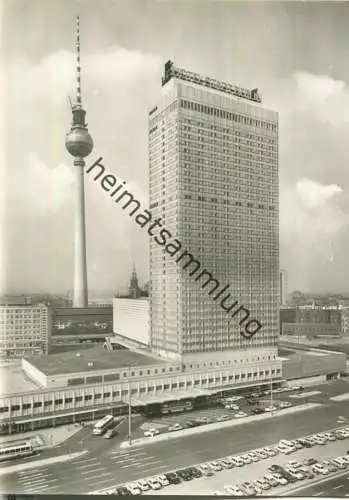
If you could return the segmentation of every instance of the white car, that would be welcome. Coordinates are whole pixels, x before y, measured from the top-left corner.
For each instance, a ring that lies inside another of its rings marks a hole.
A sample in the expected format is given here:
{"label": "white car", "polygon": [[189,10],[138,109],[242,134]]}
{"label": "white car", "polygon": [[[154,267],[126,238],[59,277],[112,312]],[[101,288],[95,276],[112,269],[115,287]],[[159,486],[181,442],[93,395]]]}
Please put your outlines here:
{"label": "white car", "polygon": [[158,490],[162,488],[162,486],[158,479],[155,477],[151,478],[149,478],[148,481],[149,486],[154,490]]}
{"label": "white car", "polygon": [[244,494],[242,490],[237,486],[225,486],[224,489],[227,493],[233,496],[244,496]]}
{"label": "white car", "polygon": [[160,433],[158,429],[152,428],[144,432],[144,436],[147,437],[152,437],[156,435],[159,435]]}
{"label": "white car", "polygon": [[157,476],[156,477],[156,478],[160,483],[163,487],[168,486],[170,484],[168,480],[164,474],[162,474]]}
{"label": "white car", "polygon": [[257,462],[260,460],[260,456],[259,458],[256,453],[252,452],[248,452],[246,455],[250,457],[253,462]]}
{"label": "white car", "polygon": [[241,455],[241,459],[244,463],[245,464],[251,464],[252,462],[252,458],[247,454],[243,454],[245,455]]}
{"label": "white car", "polygon": [[235,418],[239,418],[246,417],[247,415],[247,414],[243,412],[239,412],[234,415]]}
{"label": "white car", "polygon": [[268,454],[262,449],[258,449],[260,450],[255,450],[254,452],[258,457],[262,459],[266,459],[268,458]]}
{"label": "white car", "polygon": [[236,457],[229,457],[229,459],[230,459],[232,463],[238,467],[244,466],[245,464],[243,460],[238,456],[234,456]]}
{"label": "white car", "polygon": [[126,488],[130,491],[131,495],[141,495],[142,492],[140,487],[136,484],[138,483],[130,483],[126,485]]}
{"label": "white car", "polygon": [[287,479],[282,476],[281,474],[277,473],[273,473],[274,477],[278,480],[280,485],[287,485],[288,483]]}
{"label": "white car", "polygon": [[211,462],[207,463],[208,466],[212,468],[215,472],[218,472],[222,470],[223,469],[222,465],[221,465],[216,461]]}
{"label": "white car", "polygon": [[169,432],[173,431],[182,430],[183,428],[183,426],[178,423],[176,423],[168,427],[168,430]]}
{"label": "white car", "polygon": [[275,487],[279,485],[280,483],[278,479],[272,474],[265,474],[264,477],[264,479],[268,481],[272,487]]}
{"label": "white car", "polygon": [[275,406],[268,406],[270,407],[265,407],[264,410],[266,412],[271,412],[277,410],[277,407]]}
{"label": "white car", "polygon": [[146,491],[150,490],[150,487],[147,481],[143,479],[137,482],[137,484],[142,491]]}
{"label": "white car", "polygon": [[270,448],[269,447],[265,447],[261,449],[262,453],[265,453],[268,457],[272,457],[276,455],[276,452]]}
{"label": "white car", "polygon": [[320,462],[319,464],[315,464],[312,468],[313,471],[319,474],[325,475],[329,474],[329,470],[323,465]]}
{"label": "white car", "polygon": [[261,479],[257,479],[253,481],[253,484],[257,486],[258,487],[263,490],[267,490],[270,489],[270,484],[265,481],[266,480]]}

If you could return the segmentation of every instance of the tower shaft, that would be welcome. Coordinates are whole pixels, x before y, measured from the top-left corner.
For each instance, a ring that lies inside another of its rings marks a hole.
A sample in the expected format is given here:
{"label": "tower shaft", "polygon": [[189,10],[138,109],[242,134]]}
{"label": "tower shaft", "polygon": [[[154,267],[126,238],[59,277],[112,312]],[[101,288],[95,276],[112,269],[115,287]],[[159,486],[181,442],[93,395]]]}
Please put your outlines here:
{"label": "tower shaft", "polygon": [[75,215],[74,254],[74,280],[73,303],[73,307],[88,307],[88,296],[87,273],[86,244],[85,208],[84,172],[85,161],[81,158],[76,158],[74,161],[76,180],[75,178],[76,200]]}
{"label": "tower shaft", "polygon": [[65,145],[68,151],[74,158],[75,176],[75,220],[74,243],[74,279],[73,302],[73,307],[88,307],[87,267],[86,248],[85,207],[84,172],[85,162],[84,158],[90,154],[93,148],[93,141],[91,135],[89,134],[85,118],[86,113],[82,105],[81,82],[80,38],[80,25],[78,16],[76,24],[76,99],[72,109],[72,121],[71,128],[66,137]]}

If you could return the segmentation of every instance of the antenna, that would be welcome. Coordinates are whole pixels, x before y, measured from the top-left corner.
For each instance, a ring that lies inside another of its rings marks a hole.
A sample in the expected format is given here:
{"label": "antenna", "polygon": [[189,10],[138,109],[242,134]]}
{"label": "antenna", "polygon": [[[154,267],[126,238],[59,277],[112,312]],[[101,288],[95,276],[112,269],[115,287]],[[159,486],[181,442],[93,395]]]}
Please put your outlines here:
{"label": "antenna", "polygon": [[77,16],[76,21],[76,56],[77,64],[76,71],[77,69],[76,80],[76,104],[80,107],[82,103],[81,92],[81,74],[80,53],[80,20],[79,16]]}

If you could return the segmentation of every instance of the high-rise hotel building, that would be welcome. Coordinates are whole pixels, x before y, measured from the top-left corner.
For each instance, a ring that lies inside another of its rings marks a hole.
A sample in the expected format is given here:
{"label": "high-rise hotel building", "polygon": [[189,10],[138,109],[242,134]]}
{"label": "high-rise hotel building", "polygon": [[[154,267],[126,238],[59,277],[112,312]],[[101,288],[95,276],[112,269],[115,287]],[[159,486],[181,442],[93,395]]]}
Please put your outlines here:
{"label": "high-rise hotel building", "polygon": [[[194,262],[184,268],[190,257],[185,257],[176,263],[176,256],[171,256],[152,237],[150,244],[150,296],[151,344],[154,352],[166,358],[180,360],[187,369],[197,369],[206,366],[241,363],[250,366],[249,378],[257,374],[257,365],[268,364],[269,369],[264,373],[280,377],[280,362],[277,357],[277,341],[279,326],[279,251],[278,116],[276,112],[264,109],[257,89],[248,90],[177,68],[168,60],[162,82],[162,95],[158,103],[149,113],[150,210],[153,220],[160,217],[162,226],[171,234],[170,244],[176,238],[186,252],[190,252],[203,269],[221,284],[216,292],[229,285],[218,300],[214,300],[209,287],[203,289],[204,278],[200,282],[189,272],[194,269]],[[257,320],[263,326],[249,339],[242,335],[244,318]],[[225,311],[219,302],[226,296]],[[245,311],[234,313],[242,305]]]}

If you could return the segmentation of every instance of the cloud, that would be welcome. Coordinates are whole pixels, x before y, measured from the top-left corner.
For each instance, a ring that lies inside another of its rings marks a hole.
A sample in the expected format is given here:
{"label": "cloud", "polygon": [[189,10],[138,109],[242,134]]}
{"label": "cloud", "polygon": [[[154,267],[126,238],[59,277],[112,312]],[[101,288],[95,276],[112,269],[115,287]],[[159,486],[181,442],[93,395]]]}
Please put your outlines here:
{"label": "cloud", "polygon": [[303,203],[305,207],[314,208],[325,205],[334,195],[343,191],[342,188],[334,184],[325,186],[310,179],[303,178],[299,180],[296,187],[297,193],[300,199]]}
{"label": "cloud", "polygon": [[[72,159],[65,150],[64,141],[71,122],[71,114],[67,97],[75,94],[75,55],[61,50],[43,57],[36,65],[26,58],[16,59],[7,69],[5,77],[6,97],[6,128],[7,220],[5,236],[7,251],[7,267],[12,269],[9,286],[13,291],[54,290],[71,287],[72,278],[74,197],[73,184],[75,174]],[[113,173],[126,180],[131,191],[145,203],[147,199],[147,110],[155,99],[161,66],[159,56],[114,46],[105,52],[82,55],[83,71],[82,76],[84,105],[87,111],[87,119],[95,144],[93,155],[103,156],[105,165]],[[129,266],[115,266],[115,258],[119,262],[129,259],[141,262],[143,267],[147,260],[148,248],[144,235],[136,234],[134,223],[97,188],[86,181],[86,203],[89,270],[91,289],[114,289],[129,280]],[[49,249],[53,239],[59,241],[60,255]],[[18,259],[18,249],[26,247],[26,259]],[[45,267],[45,272],[32,274],[31,269]],[[57,282],[57,264],[61,271]],[[43,259],[44,248],[48,256]],[[87,158],[87,165],[94,160]]]}

